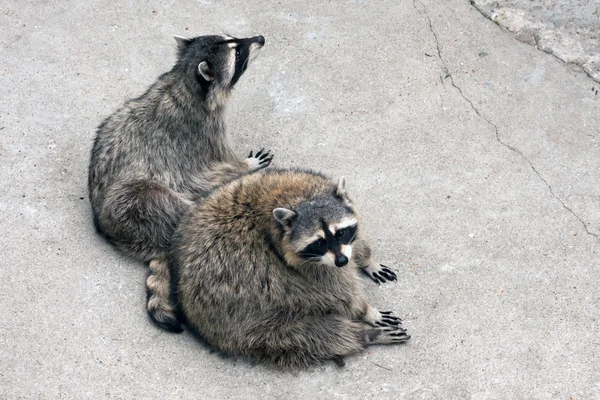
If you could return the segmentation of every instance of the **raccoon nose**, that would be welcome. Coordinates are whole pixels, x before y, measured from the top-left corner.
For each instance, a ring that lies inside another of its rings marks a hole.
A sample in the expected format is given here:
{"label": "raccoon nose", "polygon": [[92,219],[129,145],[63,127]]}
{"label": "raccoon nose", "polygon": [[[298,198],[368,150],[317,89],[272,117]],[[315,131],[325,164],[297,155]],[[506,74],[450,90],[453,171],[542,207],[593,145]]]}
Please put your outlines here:
{"label": "raccoon nose", "polygon": [[256,40],[262,47],[265,43],[265,38],[261,35],[260,35],[256,37]]}
{"label": "raccoon nose", "polygon": [[344,255],[343,254],[341,255],[336,257],[335,260],[335,264],[337,267],[341,267],[345,266],[348,262],[348,258]]}

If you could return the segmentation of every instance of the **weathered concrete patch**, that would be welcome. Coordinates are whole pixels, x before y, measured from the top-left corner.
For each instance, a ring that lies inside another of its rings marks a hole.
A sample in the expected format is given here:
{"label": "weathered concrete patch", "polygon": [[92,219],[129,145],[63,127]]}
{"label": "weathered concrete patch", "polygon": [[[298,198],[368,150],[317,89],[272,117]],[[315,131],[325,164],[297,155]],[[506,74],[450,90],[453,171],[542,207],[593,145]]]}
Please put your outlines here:
{"label": "weathered concrete patch", "polygon": [[581,0],[533,0],[471,0],[471,4],[475,6],[483,15],[514,34],[518,40],[535,46],[541,50],[555,56],[565,62],[574,64],[579,66],[593,79],[600,83],[600,5],[599,1]]}

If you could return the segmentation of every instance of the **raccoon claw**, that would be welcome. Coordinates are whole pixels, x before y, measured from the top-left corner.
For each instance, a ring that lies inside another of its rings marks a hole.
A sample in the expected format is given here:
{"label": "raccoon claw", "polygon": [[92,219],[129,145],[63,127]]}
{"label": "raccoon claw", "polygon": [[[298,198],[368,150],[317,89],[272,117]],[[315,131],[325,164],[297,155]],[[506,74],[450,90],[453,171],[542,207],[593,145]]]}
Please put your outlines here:
{"label": "raccoon claw", "polygon": [[270,165],[272,161],[274,156],[269,149],[267,152],[263,148],[254,154],[252,150],[246,160],[250,170],[255,170],[265,168]]}
{"label": "raccoon claw", "polygon": [[377,280],[377,284],[384,283],[386,282],[386,279],[384,277],[377,273],[374,273],[373,275]]}

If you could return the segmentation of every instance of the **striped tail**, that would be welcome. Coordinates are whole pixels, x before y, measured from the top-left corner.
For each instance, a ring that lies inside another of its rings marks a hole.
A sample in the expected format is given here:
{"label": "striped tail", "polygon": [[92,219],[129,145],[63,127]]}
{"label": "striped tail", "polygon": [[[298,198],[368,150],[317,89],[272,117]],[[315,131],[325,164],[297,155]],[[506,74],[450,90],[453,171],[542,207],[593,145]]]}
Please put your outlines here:
{"label": "striped tail", "polygon": [[149,262],[150,272],[146,282],[147,292],[147,310],[150,317],[157,325],[168,331],[179,333],[183,330],[174,308],[170,301],[170,275],[166,257],[165,256],[153,259]]}

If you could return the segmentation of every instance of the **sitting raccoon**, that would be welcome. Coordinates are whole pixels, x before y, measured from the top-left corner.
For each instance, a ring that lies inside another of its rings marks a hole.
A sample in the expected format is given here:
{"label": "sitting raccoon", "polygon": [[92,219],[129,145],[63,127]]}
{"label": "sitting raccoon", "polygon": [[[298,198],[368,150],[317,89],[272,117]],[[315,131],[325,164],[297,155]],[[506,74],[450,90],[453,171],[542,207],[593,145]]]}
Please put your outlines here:
{"label": "sitting raccoon", "polygon": [[158,293],[155,281],[168,275],[166,256],[177,223],[188,208],[215,187],[241,174],[268,166],[272,159],[270,152],[260,151],[244,159],[235,154],[229,142],[223,116],[229,94],[265,41],[262,36],[241,39],[228,36],[202,36],[189,39],[177,38],[179,54],[175,67],[160,77],[143,95],[127,102],[99,126],[91,155],[88,184],[95,226],[110,242],[129,255],[149,264],[150,274],[147,280],[148,299],[147,306],[151,318],[160,325],[170,330],[177,330],[179,326],[174,316],[172,306],[160,299],[168,299],[168,293]]}
{"label": "sitting raccoon", "polygon": [[188,327],[212,346],[228,354],[244,356],[289,368],[298,368],[331,359],[343,366],[343,357],[358,352],[368,345],[406,342],[410,337],[400,325],[401,321],[390,312],[380,312],[370,305],[362,291],[358,265],[378,281],[397,279],[391,269],[371,263],[369,246],[359,237],[358,215],[345,190],[343,177],[337,184],[317,173],[298,170],[273,169],[246,175],[218,188],[201,204],[193,208],[183,217],[173,240],[169,261],[172,300]]}

